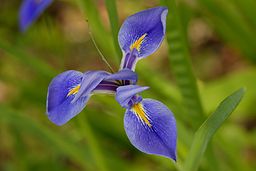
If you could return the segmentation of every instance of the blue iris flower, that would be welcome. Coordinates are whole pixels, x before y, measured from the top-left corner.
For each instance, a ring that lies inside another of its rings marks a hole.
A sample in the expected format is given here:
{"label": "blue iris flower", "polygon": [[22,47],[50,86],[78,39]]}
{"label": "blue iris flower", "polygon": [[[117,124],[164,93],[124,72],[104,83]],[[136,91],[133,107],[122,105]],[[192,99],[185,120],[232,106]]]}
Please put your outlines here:
{"label": "blue iris flower", "polygon": [[31,24],[35,21],[52,2],[54,0],[23,0],[22,4],[20,8],[19,17],[19,23],[21,31],[26,31]]}
{"label": "blue iris flower", "polygon": [[91,95],[99,93],[107,93],[114,94],[117,101],[126,111],[124,117],[124,127],[127,135],[131,143],[139,150],[148,154],[153,154],[162,156],[176,160],[176,124],[175,119],[171,111],[162,103],[156,100],[150,99],[144,99],[138,94],[149,88],[136,85],[137,81],[137,74],[134,72],[137,61],[148,56],[157,50],[164,38],[166,26],[166,17],[169,9],[162,7],[156,7],[136,13],[125,20],[119,32],[118,38],[120,46],[123,52],[123,56],[119,71],[113,74],[105,71],[89,71],[82,73],[78,71],[70,70],[62,73],[55,77],[51,82],[48,89],[47,104],[47,115],[52,122],[58,125],[63,125],[79,113],[86,105]]}

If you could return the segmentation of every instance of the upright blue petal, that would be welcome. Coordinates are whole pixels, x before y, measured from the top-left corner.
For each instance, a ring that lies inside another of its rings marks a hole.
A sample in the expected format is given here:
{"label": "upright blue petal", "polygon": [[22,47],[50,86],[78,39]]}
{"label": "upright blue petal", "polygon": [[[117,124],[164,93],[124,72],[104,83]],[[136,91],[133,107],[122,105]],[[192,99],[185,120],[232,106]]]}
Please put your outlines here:
{"label": "upright blue petal", "polygon": [[52,2],[54,0],[23,0],[23,2],[20,9],[19,17],[20,27],[21,31],[26,31],[27,29],[40,15]]}
{"label": "upright blue petal", "polygon": [[81,98],[71,105],[71,101],[74,99],[75,95],[79,89],[81,81],[82,81],[83,73],[76,71],[71,70],[62,73],[55,77],[51,82],[48,88],[47,101],[47,114],[50,120],[54,123],[58,125],[62,125],[64,124],[79,113],[81,112],[81,111],[85,106],[90,96]]}
{"label": "upright blue petal", "polygon": [[135,61],[135,59],[128,59],[130,58],[134,58],[134,56],[141,58],[148,56],[157,50],[163,40],[165,34],[166,26],[166,17],[169,10],[165,7],[157,7],[153,8],[139,12],[127,18],[122,25],[118,36],[119,44],[124,54],[121,66],[121,68],[125,68],[124,66],[130,65],[127,62]]}
{"label": "upright blue petal", "polygon": [[174,118],[172,113],[165,105],[158,101],[150,99],[144,99],[139,103],[135,104],[131,109],[126,110],[124,121],[124,125],[126,133],[131,143],[139,150],[148,154],[153,154],[163,156],[172,159],[176,161],[176,122]]}
{"label": "upright blue petal", "polygon": [[137,103],[141,101],[142,99],[135,94],[137,94],[148,89],[150,87],[143,87],[136,85],[128,85],[124,86],[121,86],[117,88],[116,93],[116,99],[119,104],[123,107],[129,109],[135,103]]}
{"label": "upright blue petal", "polygon": [[124,68],[130,69],[134,71],[135,69],[136,64],[139,59],[138,56],[138,51],[135,49],[132,50],[127,52],[128,53],[123,52],[124,56],[123,57],[120,65],[120,69],[126,69]]}

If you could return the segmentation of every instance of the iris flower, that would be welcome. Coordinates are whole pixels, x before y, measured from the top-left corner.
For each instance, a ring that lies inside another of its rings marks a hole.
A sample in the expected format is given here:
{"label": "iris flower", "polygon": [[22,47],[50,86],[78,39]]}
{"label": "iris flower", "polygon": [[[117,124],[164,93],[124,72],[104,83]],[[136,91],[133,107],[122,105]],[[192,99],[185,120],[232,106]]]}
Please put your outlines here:
{"label": "iris flower", "polygon": [[19,17],[19,23],[21,31],[26,31],[31,24],[35,21],[52,2],[54,0],[23,0],[22,4],[20,8]]}
{"label": "iris flower", "polygon": [[119,32],[118,38],[120,47],[123,53],[123,56],[119,71],[113,74],[105,71],[88,71],[83,73],[78,71],[70,70],[62,73],[55,77],[51,82],[48,89],[47,104],[47,114],[50,120],[57,125],[63,125],[83,110],[91,95],[99,93],[106,93],[115,94],[115,98],[120,105],[126,109],[124,117],[124,125],[125,131],[131,143],[139,150],[148,154],[153,154],[162,156],[176,160],[176,123],[172,113],[164,104],[156,100],[150,99],[144,99],[138,94],[148,89],[148,87],[142,87],[137,85],[137,74],[134,72],[137,61],[150,55],[158,49],[164,37],[166,28],[166,18],[168,11],[166,7],[156,7],[136,13],[125,20]]}

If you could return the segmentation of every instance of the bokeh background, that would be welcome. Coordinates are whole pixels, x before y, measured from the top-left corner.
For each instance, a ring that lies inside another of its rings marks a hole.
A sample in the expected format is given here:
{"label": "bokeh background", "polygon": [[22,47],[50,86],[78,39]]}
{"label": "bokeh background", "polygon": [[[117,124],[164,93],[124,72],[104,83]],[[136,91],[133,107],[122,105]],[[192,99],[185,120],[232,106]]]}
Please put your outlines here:
{"label": "bokeh background", "polygon": [[[139,75],[139,85],[145,85],[152,88],[142,93],[143,97],[153,98],[162,101],[173,111],[178,123],[178,159],[177,164],[166,158],[143,154],[131,145],[125,134],[123,126],[123,117],[125,110],[115,101],[113,96],[99,95],[92,96],[87,106],[82,113],[63,126],[56,126],[49,121],[45,113],[47,87],[52,78],[61,72],[71,69],[83,71],[90,70],[107,70],[106,66],[102,60],[89,35],[91,31],[104,56],[117,71],[121,57],[120,52],[114,47],[117,37],[112,37],[107,8],[104,0],[56,0],[32,26],[26,33],[20,33],[18,25],[18,11],[22,0],[0,0],[0,15],[0,171],[7,171],[47,171],[92,170],[111,171],[151,171],[180,170],[186,157],[199,121],[190,116],[190,109],[184,109],[184,100],[171,62],[172,54],[168,54],[168,49],[166,39],[158,51],[149,57],[140,61],[137,66],[136,71]],[[241,103],[212,139],[201,161],[199,170],[206,171],[216,170],[225,171],[251,171],[256,170],[256,64],[256,0],[178,0],[178,6],[182,28],[189,52],[189,58],[197,83],[205,117],[212,113],[223,99],[240,87],[246,87],[246,94]],[[117,0],[118,28],[126,17],[141,10],[152,7],[159,6],[160,2],[156,0]]]}

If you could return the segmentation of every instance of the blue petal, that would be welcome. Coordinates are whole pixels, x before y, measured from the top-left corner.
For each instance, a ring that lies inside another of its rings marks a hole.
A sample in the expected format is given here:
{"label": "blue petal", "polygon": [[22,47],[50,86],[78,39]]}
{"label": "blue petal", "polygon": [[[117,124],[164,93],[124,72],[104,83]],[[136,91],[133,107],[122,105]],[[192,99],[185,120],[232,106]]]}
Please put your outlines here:
{"label": "blue petal", "polygon": [[78,114],[85,106],[90,97],[94,93],[115,93],[117,88],[121,85],[120,80],[129,80],[133,83],[136,83],[137,79],[137,74],[129,70],[122,70],[115,74],[111,74],[105,71],[90,71],[83,73],[76,71],[67,71],[55,77],[50,84],[48,89],[47,106],[47,113],[50,120],[57,125],[61,125],[65,123]]}
{"label": "blue petal", "polygon": [[[128,69],[123,69],[125,70],[120,70],[119,72],[112,74],[109,73],[105,71],[91,71],[84,73],[83,78],[81,85],[81,87],[79,91],[76,95],[72,102],[73,103],[74,102],[81,97],[84,97],[89,95],[93,92],[92,91],[96,92],[107,93],[115,91],[118,86],[119,85],[114,82],[112,84],[111,81],[115,81],[120,80],[118,81],[125,80],[130,80],[134,85],[137,81],[137,74],[134,72]],[[106,84],[106,81],[108,81],[108,84]],[[96,91],[99,90],[101,91]]]}
{"label": "blue petal", "polygon": [[168,11],[169,10],[165,7],[156,7],[139,12],[127,18],[122,25],[118,36],[119,44],[124,53],[124,57],[125,57],[127,53],[133,51],[131,50],[135,49],[138,51],[138,57],[140,58],[148,56],[158,49],[164,37],[166,28],[166,18]]}
{"label": "blue petal", "polygon": [[27,29],[40,15],[51,3],[54,0],[24,0],[21,6],[19,16],[20,23],[20,27],[22,31],[26,31]]}
{"label": "blue petal", "polygon": [[137,94],[143,91],[144,91],[150,87],[142,87],[135,85],[125,85],[127,86],[122,86],[117,88],[116,93],[116,99],[117,101],[122,107],[127,108],[129,109],[133,103],[139,102],[140,98],[138,100],[138,97],[133,97]]}
{"label": "blue petal", "polygon": [[100,83],[102,81],[109,75],[110,75],[110,73],[103,71],[88,71],[83,74],[83,78],[81,82],[81,86],[79,91],[78,92],[75,96],[75,97],[72,101],[72,103],[76,102],[79,98],[84,97],[85,97],[89,96],[92,92]]}
{"label": "blue petal", "polygon": [[137,80],[137,74],[134,72],[128,69],[123,69],[116,73],[106,76],[103,81],[101,81],[99,85],[93,90],[93,93],[105,93],[112,94],[116,93],[117,88],[125,84],[136,84]]}
{"label": "blue petal", "polygon": [[138,60],[139,60],[138,56],[138,52],[135,48],[135,50],[133,50],[129,52],[129,51],[126,53],[124,55],[121,62],[120,67],[122,69],[130,69],[134,71],[135,71],[135,67]]}
{"label": "blue petal", "polygon": [[47,114],[50,120],[54,123],[58,125],[62,125],[64,124],[79,113],[81,112],[81,111],[85,106],[89,98],[89,97],[90,96],[81,98],[74,103],[72,105],[71,102],[75,96],[76,95],[72,94],[68,95],[72,89],[80,84],[82,80],[83,74],[80,72],[71,70],[62,73],[55,77],[51,82],[48,88],[47,101]]}
{"label": "blue petal", "polygon": [[123,69],[118,72],[114,74],[112,74],[106,77],[105,80],[127,80],[131,81],[131,84],[136,84],[137,82],[138,77],[136,73],[129,69]]}
{"label": "blue petal", "polygon": [[92,93],[98,93],[111,94],[115,94],[117,87],[118,89],[119,83],[116,81],[106,81],[104,80],[100,82],[99,85],[97,85],[94,89]]}
{"label": "blue petal", "polygon": [[158,101],[150,99],[143,99],[140,103],[136,104],[138,106],[133,106],[130,110],[128,109],[125,114],[124,121],[124,125],[126,133],[131,143],[139,150],[148,154],[153,154],[163,156],[172,159],[176,161],[176,123],[172,113],[165,105]]}

